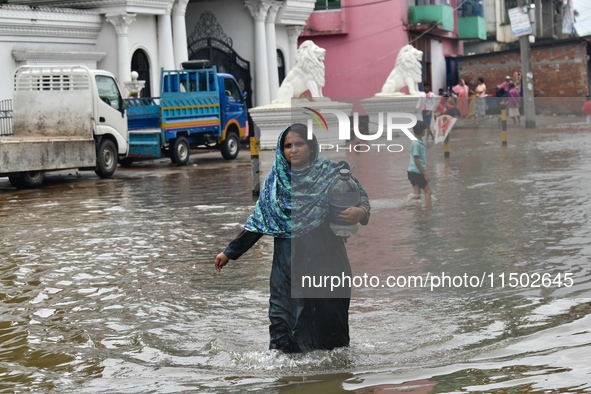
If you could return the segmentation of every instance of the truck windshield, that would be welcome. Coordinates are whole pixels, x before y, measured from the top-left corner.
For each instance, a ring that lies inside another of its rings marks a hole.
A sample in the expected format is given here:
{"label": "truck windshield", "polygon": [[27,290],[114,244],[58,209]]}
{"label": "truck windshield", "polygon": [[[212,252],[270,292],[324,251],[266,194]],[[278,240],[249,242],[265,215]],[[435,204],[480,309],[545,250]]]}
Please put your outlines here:
{"label": "truck windshield", "polygon": [[116,109],[119,109],[120,104],[121,100],[121,96],[116,82],[113,78],[106,76],[97,75],[95,78],[96,80],[98,92],[100,99],[107,104]]}

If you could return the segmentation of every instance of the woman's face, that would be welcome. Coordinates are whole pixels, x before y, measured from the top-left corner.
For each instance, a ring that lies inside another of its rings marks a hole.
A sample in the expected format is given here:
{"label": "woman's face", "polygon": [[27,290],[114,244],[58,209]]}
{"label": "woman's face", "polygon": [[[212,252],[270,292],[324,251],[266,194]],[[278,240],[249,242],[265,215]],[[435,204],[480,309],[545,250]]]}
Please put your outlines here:
{"label": "woman's face", "polygon": [[283,152],[292,169],[302,169],[308,166],[311,160],[311,150],[306,140],[296,133],[288,132],[285,137],[283,148]]}

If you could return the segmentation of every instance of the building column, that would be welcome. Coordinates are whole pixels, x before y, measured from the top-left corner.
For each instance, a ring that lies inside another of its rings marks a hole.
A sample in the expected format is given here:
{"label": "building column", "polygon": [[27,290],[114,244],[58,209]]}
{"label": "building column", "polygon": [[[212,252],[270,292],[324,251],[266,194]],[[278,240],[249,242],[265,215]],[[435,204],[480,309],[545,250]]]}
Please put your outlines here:
{"label": "building column", "polygon": [[188,60],[187,34],[185,18],[187,5],[190,0],[177,0],[173,7],[172,14],[172,18],[174,57],[175,68],[181,68],[181,63]]}
{"label": "building column", "polygon": [[256,106],[261,106],[270,104],[270,93],[268,75],[269,75],[268,62],[267,46],[265,34],[265,21],[267,14],[272,2],[263,0],[249,0],[244,3],[254,19],[255,57],[255,90]]}
{"label": "building column", "polygon": [[175,62],[173,48],[172,26],[171,21],[171,16],[172,2],[170,2],[167,7],[166,11],[164,15],[158,15],[158,43],[159,61],[160,67],[170,70],[171,69],[176,69],[174,62]]}
{"label": "building column", "polygon": [[114,26],[117,37],[118,67],[117,76],[120,86],[123,86],[123,82],[129,80],[131,68],[130,62],[128,33],[129,27],[135,20],[136,14],[121,13],[119,14],[106,14],[106,20]]}
{"label": "building column", "polygon": [[295,65],[295,60],[297,55],[298,45],[298,39],[300,35],[304,29],[304,25],[293,25],[291,26],[287,26],[287,30],[290,44],[290,59],[289,68],[285,68],[290,71]]}
{"label": "building column", "polygon": [[279,81],[277,59],[277,52],[276,37],[275,22],[278,11],[283,4],[284,3],[276,1],[271,4],[268,12],[265,25],[266,35],[266,42],[268,58],[269,79],[270,99],[275,100],[279,87]]}

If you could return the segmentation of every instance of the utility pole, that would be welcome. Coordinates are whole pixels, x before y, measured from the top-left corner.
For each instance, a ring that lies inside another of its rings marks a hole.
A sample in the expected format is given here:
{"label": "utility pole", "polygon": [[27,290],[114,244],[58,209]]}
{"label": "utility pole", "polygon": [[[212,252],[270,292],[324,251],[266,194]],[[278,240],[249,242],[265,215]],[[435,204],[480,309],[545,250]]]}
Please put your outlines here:
{"label": "utility pole", "polygon": [[[525,124],[526,128],[536,128],[536,114],[533,87],[533,75],[532,71],[529,35],[523,35],[519,37],[520,45],[520,50],[522,69],[522,80],[523,92],[524,106]],[[531,8],[531,4],[530,0],[520,0],[520,7],[529,14]]]}

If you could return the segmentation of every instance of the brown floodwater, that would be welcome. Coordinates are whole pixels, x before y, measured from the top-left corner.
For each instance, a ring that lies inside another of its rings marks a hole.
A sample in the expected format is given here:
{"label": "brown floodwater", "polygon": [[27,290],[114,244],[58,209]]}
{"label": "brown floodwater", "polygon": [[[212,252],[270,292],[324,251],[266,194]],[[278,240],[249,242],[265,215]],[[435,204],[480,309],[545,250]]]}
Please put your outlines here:
{"label": "brown floodwater", "polygon": [[[130,169],[120,168],[113,179],[101,180],[91,174],[49,175],[45,187],[32,190],[14,190],[4,177],[0,183],[0,392],[87,393],[292,392],[395,392],[436,393],[470,391],[496,393],[519,392],[590,392],[591,372],[591,222],[591,133],[580,123],[535,130],[509,129],[509,146],[501,147],[501,133],[493,128],[453,130],[450,158],[444,158],[442,145],[427,144],[427,165],[434,195],[432,207],[407,200],[412,190],[406,176],[409,141],[401,137],[394,142],[405,146],[403,153],[344,153],[330,157],[349,161],[369,194],[372,205],[371,221],[346,243],[354,274],[378,277],[380,285],[355,287],[350,312],[351,344],[349,348],[290,355],[268,350],[268,299],[273,240],[265,236],[248,253],[216,274],[213,259],[241,229],[253,206],[248,152],[231,163],[212,155],[195,155],[190,166],[178,168],[165,162],[143,163]],[[387,277],[407,278],[428,276],[468,279],[435,289],[383,286]],[[262,171],[266,174],[273,160],[273,152],[261,153]]]}

